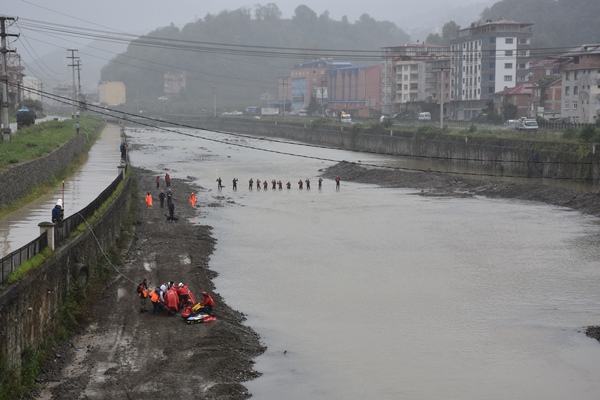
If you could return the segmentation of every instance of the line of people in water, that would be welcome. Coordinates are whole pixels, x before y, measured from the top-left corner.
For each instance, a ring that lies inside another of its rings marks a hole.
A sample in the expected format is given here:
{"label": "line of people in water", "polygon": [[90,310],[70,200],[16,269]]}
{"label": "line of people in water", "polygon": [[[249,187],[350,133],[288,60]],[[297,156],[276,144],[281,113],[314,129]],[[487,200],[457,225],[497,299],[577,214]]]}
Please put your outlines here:
{"label": "line of people in water", "polygon": [[[256,179],[256,181],[251,177],[248,182],[248,189],[253,190],[255,186],[254,185],[256,182],[256,190],[268,190],[270,185],[273,190],[279,189],[283,189],[284,183],[280,180],[272,179],[269,186],[268,180],[264,180]],[[311,181],[308,177],[304,180],[300,179],[297,183],[299,189],[307,188],[305,189],[311,189],[310,185]],[[237,192],[238,182],[238,178],[234,177],[232,181],[232,189]],[[223,189],[222,180],[219,176],[216,181],[218,185],[217,187],[219,191]],[[336,190],[339,190],[340,186],[341,178],[337,175],[335,179],[336,186]],[[318,189],[321,190],[323,186],[323,178],[319,177],[318,180]],[[291,189],[292,184],[289,180],[285,185],[286,189]]]}

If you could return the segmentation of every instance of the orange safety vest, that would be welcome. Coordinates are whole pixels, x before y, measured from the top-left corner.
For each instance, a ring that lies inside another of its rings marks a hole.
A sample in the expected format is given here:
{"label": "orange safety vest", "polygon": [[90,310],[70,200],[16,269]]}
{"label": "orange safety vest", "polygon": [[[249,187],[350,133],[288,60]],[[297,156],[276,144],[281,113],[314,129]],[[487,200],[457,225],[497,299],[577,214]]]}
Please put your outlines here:
{"label": "orange safety vest", "polygon": [[189,200],[193,208],[194,207],[195,207],[196,202],[196,198],[195,194],[193,194],[191,195]]}
{"label": "orange safety vest", "polygon": [[150,293],[150,300],[154,303],[155,303],[160,301],[160,297],[158,293],[157,293],[155,289],[153,289]]}
{"label": "orange safety vest", "polygon": [[145,201],[148,207],[152,207],[152,202],[153,200],[151,195],[147,195],[145,199]]}

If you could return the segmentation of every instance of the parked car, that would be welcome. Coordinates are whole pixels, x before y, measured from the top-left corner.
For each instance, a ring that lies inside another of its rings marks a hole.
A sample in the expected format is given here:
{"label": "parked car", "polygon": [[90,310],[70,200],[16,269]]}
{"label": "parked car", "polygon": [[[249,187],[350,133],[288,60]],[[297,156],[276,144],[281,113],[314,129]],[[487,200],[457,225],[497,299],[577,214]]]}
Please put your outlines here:
{"label": "parked car", "polygon": [[517,128],[517,124],[518,120],[510,119],[509,118],[504,124],[505,129],[513,130]]}
{"label": "parked car", "polygon": [[518,120],[516,128],[519,130],[537,132],[538,128],[538,124],[536,119],[528,119],[524,117],[523,117]]}
{"label": "parked car", "polygon": [[430,112],[421,112],[423,113],[419,113],[418,120],[421,121],[429,121],[431,120],[431,116]]}

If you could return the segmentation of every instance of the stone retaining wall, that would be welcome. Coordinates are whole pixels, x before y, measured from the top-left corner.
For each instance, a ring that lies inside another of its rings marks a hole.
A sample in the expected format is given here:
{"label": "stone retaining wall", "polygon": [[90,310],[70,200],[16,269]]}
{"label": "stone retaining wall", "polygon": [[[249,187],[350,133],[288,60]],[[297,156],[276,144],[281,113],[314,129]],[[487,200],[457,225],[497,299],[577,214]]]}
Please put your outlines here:
{"label": "stone retaining wall", "polygon": [[87,135],[80,134],[46,156],[41,158],[13,165],[7,170],[0,172],[0,204],[9,204],[28,194],[33,188],[46,184],[51,181],[55,176],[59,175],[70,162],[85,151],[88,144]]}

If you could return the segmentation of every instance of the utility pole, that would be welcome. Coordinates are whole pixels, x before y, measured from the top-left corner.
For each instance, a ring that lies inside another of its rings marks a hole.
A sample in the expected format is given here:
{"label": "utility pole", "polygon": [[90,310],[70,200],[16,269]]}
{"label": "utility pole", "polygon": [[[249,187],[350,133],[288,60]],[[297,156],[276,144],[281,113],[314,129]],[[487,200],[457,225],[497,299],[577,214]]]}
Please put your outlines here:
{"label": "utility pole", "polygon": [[443,125],[444,95],[444,72],[450,70],[450,67],[448,67],[442,66],[444,67],[435,68],[435,70],[439,71],[441,76],[440,81],[440,129],[443,129],[444,125]]}
{"label": "utility pole", "polygon": [[325,116],[324,105],[324,85],[326,81],[326,80],[322,78],[321,81],[321,98],[322,114],[323,118]]}
{"label": "utility pole", "polygon": [[214,86],[212,87],[213,91],[213,116],[215,117],[217,116],[216,105],[216,86]]}
{"label": "utility pole", "polygon": [[0,81],[2,85],[1,109],[2,131],[3,141],[10,141],[11,133],[9,117],[9,110],[8,87],[9,80],[7,67],[8,61],[7,52],[12,52],[15,50],[8,50],[6,40],[7,36],[13,36],[18,37],[18,34],[8,34],[6,31],[6,21],[14,21],[16,18],[1,16],[0,19],[0,31],[1,45],[0,50],[2,58],[2,69],[0,77]]}
{"label": "utility pole", "polygon": [[72,118],[74,119],[76,118],[77,102],[77,91],[75,73],[75,68],[78,64],[74,62],[80,58],[75,56],[75,52],[79,50],[76,49],[67,49],[67,51],[71,52],[71,55],[66,58],[71,60],[71,64],[68,64],[69,67],[72,67],[72,72],[73,78],[72,85],[73,89],[72,96]]}

